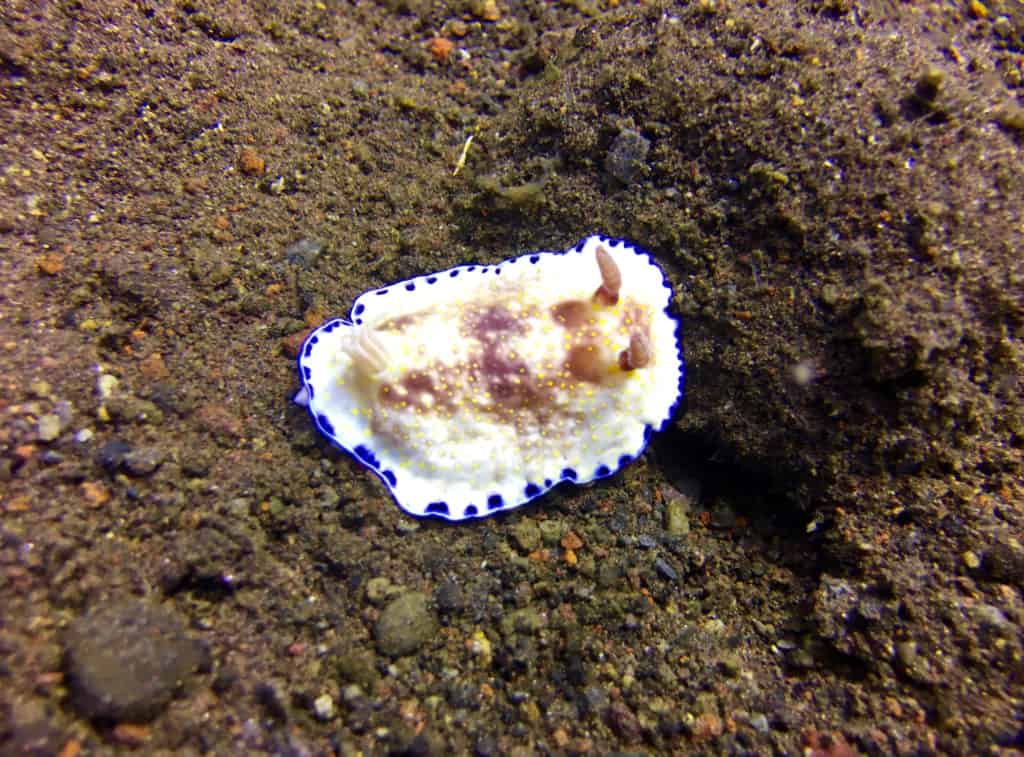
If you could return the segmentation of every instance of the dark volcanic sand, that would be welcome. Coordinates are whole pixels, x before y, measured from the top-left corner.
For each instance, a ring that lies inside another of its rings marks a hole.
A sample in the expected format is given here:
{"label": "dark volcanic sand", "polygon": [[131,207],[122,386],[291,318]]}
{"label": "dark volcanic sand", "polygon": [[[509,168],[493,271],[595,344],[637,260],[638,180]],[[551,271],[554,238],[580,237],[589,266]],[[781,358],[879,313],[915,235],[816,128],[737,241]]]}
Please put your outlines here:
{"label": "dark volcanic sand", "polygon": [[[192,753],[363,754],[708,753],[981,753],[1024,745],[1022,710],[1024,587],[1021,372],[1024,350],[1023,6],[1014,0],[988,3],[811,2],[573,3],[395,0],[375,3],[11,3],[0,8],[0,356],[0,754]],[[405,518],[375,478],[318,438],[302,409],[291,404],[297,339],[366,289],[471,260],[489,263],[532,249],[561,248],[594,231],[629,238],[654,252],[676,288],[690,375],[685,411],[639,462],[600,486],[564,489],[507,516],[456,526]]]}

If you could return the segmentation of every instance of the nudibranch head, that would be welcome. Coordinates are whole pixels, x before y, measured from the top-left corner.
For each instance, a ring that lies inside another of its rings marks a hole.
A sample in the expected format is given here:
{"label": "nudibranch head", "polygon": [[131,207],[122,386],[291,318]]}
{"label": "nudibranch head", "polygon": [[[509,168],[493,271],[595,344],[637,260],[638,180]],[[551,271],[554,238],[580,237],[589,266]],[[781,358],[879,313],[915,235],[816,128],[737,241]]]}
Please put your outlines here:
{"label": "nudibranch head", "polygon": [[669,421],[683,393],[684,368],[675,319],[668,311],[672,291],[649,254],[622,240],[593,235],[564,252],[536,252],[489,266],[468,265],[412,279],[362,294],[354,303],[350,321],[331,319],[306,337],[297,362],[302,388],[294,399],[307,407],[319,431],[371,469],[386,483],[400,508],[413,515],[459,520],[481,517],[522,505],[564,481],[583,483],[607,476],[639,456],[654,432]]}

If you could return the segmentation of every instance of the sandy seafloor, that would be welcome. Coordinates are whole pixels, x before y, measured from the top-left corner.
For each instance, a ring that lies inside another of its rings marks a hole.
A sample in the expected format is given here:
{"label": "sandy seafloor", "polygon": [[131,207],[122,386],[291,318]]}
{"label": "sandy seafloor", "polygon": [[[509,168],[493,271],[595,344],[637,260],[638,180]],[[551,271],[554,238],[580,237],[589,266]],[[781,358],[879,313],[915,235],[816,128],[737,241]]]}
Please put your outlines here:
{"label": "sandy seafloor", "polygon": [[[8,1],[0,16],[0,754],[152,754],[1017,754],[1024,746],[1022,418],[1024,9],[1020,2],[510,2],[506,0],[260,3]],[[294,354],[303,333],[368,289],[468,261],[491,263],[529,250],[562,248],[595,231],[631,239],[653,252],[675,288],[689,378],[683,411],[636,464],[592,488],[565,488],[510,514],[461,525],[411,519],[398,511],[380,481],[320,439],[297,405]]]}

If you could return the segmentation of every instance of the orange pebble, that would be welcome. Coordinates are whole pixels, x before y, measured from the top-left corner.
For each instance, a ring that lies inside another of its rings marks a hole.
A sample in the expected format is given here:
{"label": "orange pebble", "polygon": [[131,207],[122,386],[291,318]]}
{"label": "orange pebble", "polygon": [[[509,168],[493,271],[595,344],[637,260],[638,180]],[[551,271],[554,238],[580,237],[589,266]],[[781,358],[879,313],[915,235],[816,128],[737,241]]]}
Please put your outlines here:
{"label": "orange pebble", "polygon": [[119,723],[114,728],[112,734],[115,740],[120,743],[127,746],[141,746],[149,737],[149,728],[145,725],[129,723]]}
{"label": "orange pebble", "polygon": [[30,503],[27,496],[22,495],[9,500],[4,506],[4,510],[7,512],[27,512],[30,508]]}
{"label": "orange pebble", "polygon": [[108,489],[101,484],[95,482],[85,481],[80,486],[83,495],[86,499],[89,507],[94,508],[100,507],[110,499],[110,493]]}
{"label": "orange pebble", "polygon": [[163,380],[169,377],[170,373],[161,354],[156,352],[139,361],[139,367],[140,371],[147,379],[155,381]]}
{"label": "orange pebble", "polygon": [[454,43],[444,37],[434,37],[427,45],[429,51],[436,61],[443,64],[447,62],[454,47]]}
{"label": "orange pebble", "polygon": [[61,256],[55,253],[48,253],[37,258],[36,263],[38,270],[43,273],[52,276],[56,275],[63,271],[64,265]]}
{"label": "orange pebble", "polygon": [[584,544],[583,540],[573,531],[568,531],[562,538],[560,543],[563,548],[570,551],[575,551],[580,549]]}
{"label": "orange pebble", "polygon": [[259,156],[257,152],[251,148],[245,148],[239,153],[238,164],[239,168],[244,174],[257,176],[263,174],[265,170],[265,162],[263,158]]}

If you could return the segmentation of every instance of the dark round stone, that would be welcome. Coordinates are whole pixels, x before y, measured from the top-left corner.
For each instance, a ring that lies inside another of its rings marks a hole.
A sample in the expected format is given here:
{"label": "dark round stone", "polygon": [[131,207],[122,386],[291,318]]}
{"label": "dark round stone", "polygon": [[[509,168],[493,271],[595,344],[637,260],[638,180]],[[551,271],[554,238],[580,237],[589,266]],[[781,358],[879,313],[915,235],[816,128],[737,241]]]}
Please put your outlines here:
{"label": "dark round stone", "polygon": [[120,439],[113,439],[108,441],[100,447],[97,457],[98,461],[104,469],[111,473],[115,472],[122,464],[127,456],[132,450],[132,446]]}
{"label": "dark round stone", "polygon": [[145,721],[157,715],[168,703],[185,678],[198,668],[203,657],[201,644],[187,636],[178,616],[165,608],[143,601],[132,599],[96,608],[72,624],[65,640],[66,664],[73,706],[85,717],[115,721]]}

